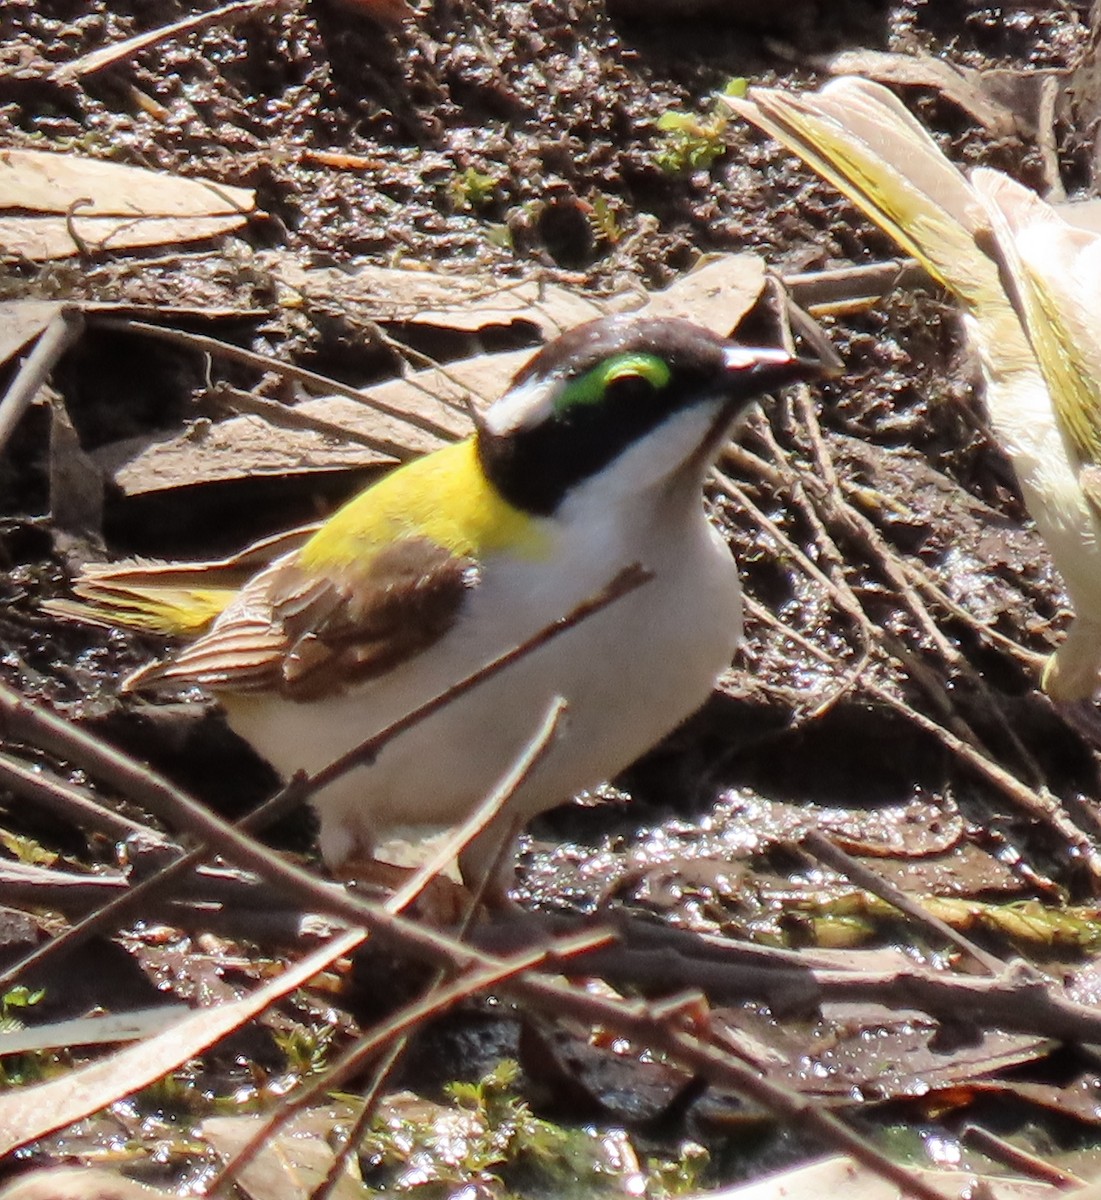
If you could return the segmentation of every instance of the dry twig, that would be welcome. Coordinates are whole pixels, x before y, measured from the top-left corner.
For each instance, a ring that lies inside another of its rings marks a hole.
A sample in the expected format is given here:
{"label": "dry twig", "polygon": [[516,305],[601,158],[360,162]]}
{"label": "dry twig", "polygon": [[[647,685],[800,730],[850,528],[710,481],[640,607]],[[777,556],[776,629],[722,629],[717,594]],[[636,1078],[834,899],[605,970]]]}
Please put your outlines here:
{"label": "dry twig", "polygon": [[206,12],[198,13],[94,51],[77,59],[60,65],[53,70],[52,77],[59,82],[83,78],[120,63],[157,44],[216,24],[231,25],[272,8],[287,7],[288,0],[237,0]]}
{"label": "dry twig", "polygon": [[[241,348],[212,337],[130,319],[98,317],[93,319],[94,326],[120,332],[141,334],[219,358],[237,362],[264,371],[270,371],[320,394],[338,394],[446,442],[454,440],[453,432],[417,413],[395,407],[375,398],[369,390],[361,390],[273,357]],[[409,460],[415,454],[406,446],[380,437],[377,444],[381,451],[401,462]]]}
{"label": "dry twig", "polygon": [[67,349],[79,339],[84,327],[84,316],[78,306],[64,305],[39,337],[32,351],[24,361],[0,402],[0,452],[6,446],[19,420],[30,405],[50,372]]}

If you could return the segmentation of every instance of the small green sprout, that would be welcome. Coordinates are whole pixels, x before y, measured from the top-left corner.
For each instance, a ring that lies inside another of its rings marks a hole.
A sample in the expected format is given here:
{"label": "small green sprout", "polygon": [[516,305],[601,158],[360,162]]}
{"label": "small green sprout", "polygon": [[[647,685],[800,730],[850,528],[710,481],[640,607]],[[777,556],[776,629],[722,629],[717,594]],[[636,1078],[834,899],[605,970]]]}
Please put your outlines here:
{"label": "small green sprout", "polygon": [[403,1171],[393,1188],[400,1192],[429,1182],[453,1190],[473,1185],[493,1187],[501,1194],[500,1172],[508,1173],[525,1163],[547,1165],[562,1156],[569,1134],[533,1115],[527,1105],[512,1092],[520,1070],[515,1062],[505,1060],[475,1083],[455,1082],[444,1089],[453,1106],[426,1106],[421,1114],[415,1105],[406,1115],[381,1119],[365,1140],[363,1150],[378,1165]]}
{"label": "small green sprout", "polygon": [[514,246],[512,230],[507,223],[496,223],[488,226],[485,233],[486,240],[492,245],[510,251],[514,250]]}
{"label": "small green sprout", "polygon": [[336,1028],[329,1023],[316,1028],[309,1028],[303,1025],[297,1025],[286,1031],[278,1031],[273,1034],[274,1041],[286,1058],[288,1073],[298,1077],[307,1077],[324,1069],[327,1065]]}
{"label": "small green sprout", "polygon": [[0,1017],[5,1020],[17,1020],[15,1014],[19,1011],[36,1005],[41,1002],[45,995],[45,989],[37,989],[33,990],[23,985],[16,985],[0,996]]}
{"label": "small green sprout", "polygon": [[[13,1087],[40,1081],[48,1075],[51,1067],[59,1066],[58,1055],[43,1052],[6,1054],[0,1058],[0,1086]],[[16,985],[0,996],[0,1033],[14,1033],[26,1027],[18,1015],[22,1011],[39,1003],[45,996],[45,989],[33,990],[22,985]]]}
{"label": "small green sprout", "polygon": [[688,1141],[681,1145],[679,1157],[674,1159],[651,1159],[647,1165],[653,1195],[664,1199],[699,1193],[704,1190],[703,1175],[710,1162],[710,1156],[706,1148],[695,1142]]}
{"label": "small green sprout", "polygon": [[32,838],[14,833],[5,829],[0,829],[0,845],[12,855],[15,860],[28,865],[45,866],[52,866],[57,863],[59,856],[55,851],[48,850]]}
{"label": "small green sprout", "polygon": [[496,191],[502,180],[498,177],[481,172],[469,166],[465,171],[451,179],[448,185],[448,193],[453,207],[456,211],[475,210],[485,208],[495,199]]}
{"label": "small green sprout", "polygon": [[603,241],[613,246],[617,245],[623,238],[625,231],[619,220],[618,210],[603,193],[598,193],[592,201],[587,217],[595,238],[599,241]]}
{"label": "small green sprout", "polygon": [[745,78],[731,78],[716,98],[708,115],[668,112],[658,118],[657,127],[665,136],[655,153],[655,162],[665,173],[679,175],[709,168],[726,150],[725,134],[729,120],[728,112],[721,102],[723,96],[741,97],[745,95],[748,86]]}

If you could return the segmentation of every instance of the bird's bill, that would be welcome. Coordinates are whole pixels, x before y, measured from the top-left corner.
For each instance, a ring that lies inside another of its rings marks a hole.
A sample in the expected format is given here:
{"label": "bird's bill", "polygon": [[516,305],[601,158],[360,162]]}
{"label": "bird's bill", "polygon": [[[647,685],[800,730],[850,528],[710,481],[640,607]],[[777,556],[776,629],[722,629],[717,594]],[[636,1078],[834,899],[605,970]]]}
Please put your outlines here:
{"label": "bird's bill", "polygon": [[677,473],[679,478],[695,479],[698,468],[707,465],[729,433],[732,422],[747,410],[756,399],[795,383],[806,381],[829,372],[829,367],[818,359],[799,356],[782,349],[730,345],[725,349],[726,385],[722,392],[725,400],[706,437],[695,454],[685,461],[683,469]]}
{"label": "bird's bill", "polygon": [[746,395],[761,395],[773,392],[794,383],[811,380],[829,372],[829,366],[820,359],[795,355],[783,349],[735,346],[731,346],[725,352],[726,366],[729,378],[739,393]]}

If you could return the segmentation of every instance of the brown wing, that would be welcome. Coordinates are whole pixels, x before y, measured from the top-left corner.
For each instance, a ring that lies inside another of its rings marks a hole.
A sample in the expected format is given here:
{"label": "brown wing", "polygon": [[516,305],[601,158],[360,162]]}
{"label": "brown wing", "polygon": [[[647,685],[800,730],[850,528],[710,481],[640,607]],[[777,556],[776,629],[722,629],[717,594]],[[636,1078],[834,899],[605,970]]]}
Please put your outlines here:
{"label": "brown wing", "polygon": [[126,691],[165,682],[235,692],[275,691],[295,700],[308,700],[339,692],[356,683],[381,674],[428,647],[453,625],[468,590],[478,583],[478,567],[472,558],[456,557],[425,538],[405,538],[376,555],[364,570],[351,570],[342,575],[321,577],[304,570],[292,554],[251,579],[209,632],[168,661],[142,669],[125,682]]}

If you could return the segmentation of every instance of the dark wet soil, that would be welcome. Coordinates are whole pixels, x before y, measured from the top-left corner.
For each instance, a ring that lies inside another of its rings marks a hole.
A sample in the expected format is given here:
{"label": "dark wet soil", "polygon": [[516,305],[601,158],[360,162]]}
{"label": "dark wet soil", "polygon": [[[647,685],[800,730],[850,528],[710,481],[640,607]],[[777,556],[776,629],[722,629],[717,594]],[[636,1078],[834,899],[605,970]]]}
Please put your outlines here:
{"label": "dark wet soil", "polygon": [[[1086,7],[929,3],[750,6],[695,16],[656,3],[647,18],[599,3],[442,0],[394,26],[372,18],[370,4],[325,0],[281,6],[162,43],[80,82],[55,78],[56,66],[189,13],[187,4],[12,0],[0,11],[0,146],[65,150],[256,189],[258,216],[224,245],[29,264],[13,255],[0,264],[0,295],[247,310],[239,319],[193,320],[193,327],[360,386],[394,376],[401,362],[380,332],[331,303],[304,311],[282,307],[264,252],[353,272],[362,263],[543,279],[606,295],[628,284],[662,288],[707,253],[754,250],[785,276],[893,257],[894,246],[768,140],[731,120],[711,165],[669,169],[658,119],[669,110],[710,116],[713,94],[739,76],[757,84],[814,85],[823,54],[849,48],[929,53],[970,68],[1046,69],[1072,66],[1086,45]],[[788,547],[734,500],[716,491],[713,512],[735,548],[749,595],[799,636],[791,639],[751,612],[747,644],[725,688],[703,714],[618,782],[624,791],[591,810],[563,810],[537,825],[523,865],[522,894],[545,905],[586,909],[608,894],[708,930],[782,939],[781,894],[811,869],[792,844],[807,821],[847,830],[857,853],[887,861],[902,881],[923,857],[933,812],[955,824],[936,871],[922,870],[920,887],[972,896],[1093,895],[1095,885],[1057,833],[1022,814],[903,706],[951,730],[968,727],[987,754],[1027,788],[1046,787],[1090,824],[1100,796],[1094,751],[1036,692],[1036,670],[1068,616],[1060,584],[1025,514],[1009,465],[986,429],[954,309],[931,287],[892,293],[869,311],[826,321],[846,361],[846,377],[821,391],[823,441],[861,523],[808,502],[774,474],[735,464],[730,473],[790,541]],[[42,614],[40,600],[67,592],[67,549],[50,518],[49,409],[41,405],[25,417],[0,464],[0,674],[7,682],[143,756],[217,808],[237,815],[271,789],[271,774],[231,738],[213,712],[166,720],[116,701],[116,680],[163,648],[156,640],[72,627]],[[210,485],[148,499],[108,492],[103,529],[108,554],[216,555],[259,535],[326,512],[369,477],[361,471]],[[194,354],[98,331],[67,354],[52,378],[86,452],[130,436],[155,438],[210,417],[207,363]],[[1035,148],[1016,139],[991,145],[951,103],[920,90],[909,97],[954,156],[1037,178]],[[780,447],[799,468],[814,472],[816,446],[782,407],[749,429],[744,444],[765,465]],[[113,858],[103,841],[90,846],[11,804],[11,828],[89,861]],[[459,1034],[410,1060],[435,1082],[469,1072],[477,1058]],[[791,559],[791,546],[849,585],[864,607],[865,630]],[[477,352],[471,338],[404,330],[419,350],[443,361]],[[903,559],[952,602],[916,605],[898,582]],[[1081,137],[1060,128],[1061,163],[1071,186],[1087,178]],[[224,367],[223,379],[274,397],[283,385],[250,369]],[[872,635],[903,649],[852,677]],[[906,819],[921,832],[884,852],[866,843]],[[283,828],[279,842],[308,852],[306,819]],[[485,1046],[512,1045],[513,1031],[490,1021]],[[985,635],[989,629],[1033,654],[1022,659]]]}

